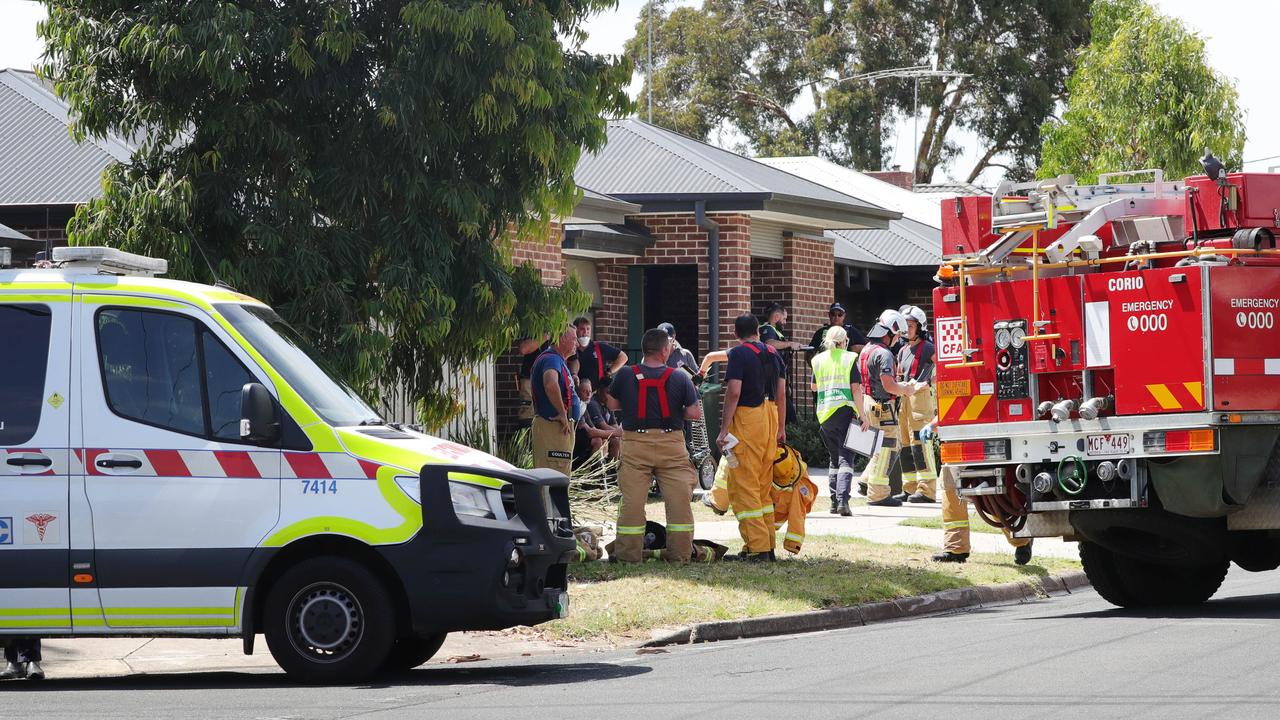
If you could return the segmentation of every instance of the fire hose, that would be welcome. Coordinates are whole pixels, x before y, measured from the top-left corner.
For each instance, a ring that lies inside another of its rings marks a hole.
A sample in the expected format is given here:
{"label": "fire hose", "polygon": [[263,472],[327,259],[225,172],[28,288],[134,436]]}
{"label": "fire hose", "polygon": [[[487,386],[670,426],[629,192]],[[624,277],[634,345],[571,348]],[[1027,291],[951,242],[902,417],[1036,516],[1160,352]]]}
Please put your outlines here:
{"label": "fire hose", "polygon": [[979,495],[971,498],[976,512],[982,520],[991,526],[1015,532],[1022,529],[1026,522],[1027,516],[1025,508],[1026,498],[1022,491],[1014,484],[1010,483],[1002,495]]}

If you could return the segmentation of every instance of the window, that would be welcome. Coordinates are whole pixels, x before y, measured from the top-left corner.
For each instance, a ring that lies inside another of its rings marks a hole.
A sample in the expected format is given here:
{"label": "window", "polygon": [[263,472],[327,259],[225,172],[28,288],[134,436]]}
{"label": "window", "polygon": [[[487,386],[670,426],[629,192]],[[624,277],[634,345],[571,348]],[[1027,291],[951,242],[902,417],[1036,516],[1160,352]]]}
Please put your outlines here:
{"label": "window", "polygon": [[159,311],[107,308],[97,314],[97,331],[104,386],[108,404],[117,415],[147,424],[191,435],[227,441],[239,441],[240,392],[244,384],[255,380],[221,342],[199,323],[185,316]]}
{"label": "window", "polygon": [[0,304],[0,336],[6,339],[6,348],[0,355],[0,446],[19,446],[31,440],[37,431],[42,411],[52,323],[51,311],[47,306],[34,305]]}

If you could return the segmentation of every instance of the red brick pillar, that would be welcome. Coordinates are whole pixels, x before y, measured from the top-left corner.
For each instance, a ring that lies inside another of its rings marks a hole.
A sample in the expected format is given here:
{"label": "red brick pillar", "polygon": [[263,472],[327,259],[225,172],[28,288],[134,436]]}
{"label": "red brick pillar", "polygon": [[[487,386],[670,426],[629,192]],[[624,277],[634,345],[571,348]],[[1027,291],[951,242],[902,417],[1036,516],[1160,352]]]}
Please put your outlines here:
{"label": "red brick pillar", "polygon": [[[510,233],[512,265],[532,265],[541,274],[543,285],[558,286],[563,283],[565,275],[562,251],[563,232],[560,224],[552,222],[547,239],[518,239]],[[495,358],[495,420],[498,438],[507,437],[515,430],[519,398],[516,379],[521,359],[514,346],[509,351]]]}

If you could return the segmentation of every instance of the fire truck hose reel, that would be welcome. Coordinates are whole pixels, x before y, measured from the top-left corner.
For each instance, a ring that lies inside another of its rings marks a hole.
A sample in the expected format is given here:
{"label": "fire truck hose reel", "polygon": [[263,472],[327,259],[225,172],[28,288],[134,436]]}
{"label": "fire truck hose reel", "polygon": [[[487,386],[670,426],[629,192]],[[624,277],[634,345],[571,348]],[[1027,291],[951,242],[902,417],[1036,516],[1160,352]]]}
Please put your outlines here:
{"label": "fire truck hose reel", "polygon": [[1058,486],[1064,493],[1074,496],[1083,492],[1087,483],[1087,470],[1083,461],[1078,456],[1069,456],[1062,459],[1059,463],[1057,469]]}

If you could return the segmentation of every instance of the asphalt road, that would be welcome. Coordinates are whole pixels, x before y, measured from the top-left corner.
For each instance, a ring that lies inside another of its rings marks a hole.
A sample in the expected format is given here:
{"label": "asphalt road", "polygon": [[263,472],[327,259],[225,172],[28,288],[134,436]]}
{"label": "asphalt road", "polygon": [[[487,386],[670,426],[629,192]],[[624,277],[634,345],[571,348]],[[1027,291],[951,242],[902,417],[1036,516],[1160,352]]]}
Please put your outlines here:
{"label": "asphalt road", "polygon": [[427,667],[383,684],[325,688],[291,686],[279,673],[260,672],[138,676],[97,681],[73,680],[0,684],[0,714],[12,718],[373,718],[566,718],[670,720],[681,718],[788,718],[806,720],[825,718],[1120,718],[1277,717],[1280,702],[1280,572],[1249,574],[1234,569],[1216,599],[1201,607],[1144,613],[1115,610],[1091,591],[1040,602],[815,634],[674,648],[666,653],[637,655],[635,650],[503,663]]}

